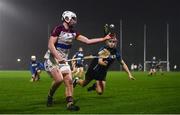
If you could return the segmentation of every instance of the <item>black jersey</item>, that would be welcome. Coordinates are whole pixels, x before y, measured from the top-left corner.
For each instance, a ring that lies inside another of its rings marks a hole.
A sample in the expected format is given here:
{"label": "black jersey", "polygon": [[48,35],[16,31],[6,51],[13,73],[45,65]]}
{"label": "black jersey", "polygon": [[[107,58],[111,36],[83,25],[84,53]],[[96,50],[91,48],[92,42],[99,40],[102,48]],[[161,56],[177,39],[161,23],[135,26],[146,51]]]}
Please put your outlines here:
{"label": "black jersey", "polygon": [[98,59],[93,59],[88,69],[86,74],[86,78],[91,77],[92,79],[101,80],[105,80],[105,79],[107,72],[107,71],[112,63],[117,59],[119,62],[121,59],[120,52],[115,48],[109,48],[108,46],[104,46],[102,47],[101,47],[98,53],[104,50],[108,51],[109,52],[109,56],[108,57],[103,59],[103,61],[106,61],[107,63],[107,65],[106,66],[98,64]]}
{"label": "black jersey", "polygon": [[90,68],[96,69],[97,67],[98,66],[105,70],[109,70],[108,69],[110,66],[115,60],[116,58],[119,62],[121,59],[120,52],[115,48],[109,48],[108,46],[104,46],[100,48],[99,52],[100,52],[105,49],[107,49],[108,50],[110,55],[106,58],[103,59],[103,61],[107,61],[107,66],[99,65],[98,63],[98,59],[93,59],[90,65]]}

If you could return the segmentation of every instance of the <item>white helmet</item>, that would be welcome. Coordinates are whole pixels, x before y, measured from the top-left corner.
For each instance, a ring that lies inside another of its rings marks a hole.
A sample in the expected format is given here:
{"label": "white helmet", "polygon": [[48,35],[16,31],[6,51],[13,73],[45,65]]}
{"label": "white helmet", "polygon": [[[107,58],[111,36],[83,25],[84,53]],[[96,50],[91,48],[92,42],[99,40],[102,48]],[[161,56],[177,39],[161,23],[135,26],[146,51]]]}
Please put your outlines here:
{"label": "white helmet", "polygon": [[64,11],[62,15],[62,21],[66,21],[68,24],[72,18],[75,22],[77,19],[77,17],[75,13],[71,11]]}
{"label": "white helmet", "polygon": [[36,56],[32,55],[31,58],[32,61],[35,61],[36,60]]}

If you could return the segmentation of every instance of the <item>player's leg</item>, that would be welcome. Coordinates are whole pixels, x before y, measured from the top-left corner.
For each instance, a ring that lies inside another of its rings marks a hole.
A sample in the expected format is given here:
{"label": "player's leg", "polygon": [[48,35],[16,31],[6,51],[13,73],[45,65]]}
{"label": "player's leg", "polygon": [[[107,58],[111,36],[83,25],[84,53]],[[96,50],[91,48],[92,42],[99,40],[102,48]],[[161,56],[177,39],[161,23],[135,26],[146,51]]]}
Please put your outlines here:
{"label": "player's leg", "polygon": [[81,67],[79,69],[79,76],[82,80],[84,76],[84,69],[85,68]]}
{"label": "player's leg", "polygon": [[40,80],[40,76],[41,70],[39,68],[36,73],[37,73],[35,79],[36,81]]}
{"label": "player's leg", "polygon": [[96,83],[95,83],[90,87],[86,90],[91,91],[97,90],[95,91],[100,95],[103,93],[105,86],[106,77],[107,71],[100,71],[96,72],[96,74],[94,76],[94,77],[96,81]]}
{"label": "player's leg", "polygon": [[98,81],[100,80],[96,81],[96,91],[99,95],[103,94],[105,87],[105,81]]}
{"label": "player's leg", "polygon": [[74,74],[75,77],[79,77],[79,73],[80,71],[79,67],[76,67],[76,72]]}
{"label": "player's leg", "polygon": [[155,76],[156,74],[156,70],[157,69],[153,68],[152,72]]}
{"label": "player's leg", "polygon": [[92,80],[91,78],[89,79],[85,78],[84,80],[80,79],[77,77],[73,80],[73,86],[74,88],[77,84],[83,87],[87,86]]}
{"label": "player's leg", "polygon": [[36,73],[35,69],[34,68],[30,70],[31,72],[31,80],[29,81],[34,82],[35,81]]}
{"label": "player's leg", "polygon": [[77,77],[73,80],[73,86],[74,88],[77,84],[83,87],[84,87],[90,83],[93,79],[94,73],[95,72],[91,71],[91,69],[88,69],[88,70],[85,75],[85,79],[84,80],[80,79]]}
{"label": "player's leg", "polygon": [[150,70],[148,74],[148,75],[152,75],[153,73],[153,71],[151,67]]}
{"label": "player's leg", "polygon": [[77,81],[77,85],[78,84],[83,87],[87,86],[92,80],[88,80],[86,79],[84,80],[80,79]]}
{"label": "player's leg", "polygon": [[104,92],[105,86],[105,81],[97,80],[96,83],[95,83],[90,87],[87,89],[90,93],[90,91],[95,91],[96,89],[96,92],[100,95]]}
{"label": "player's leg", "polygon": [[72,77],[75,78],[76,77],[75,74],[77,72],[77,68],[75,67],[73,67],[72,73]]}
{"label": "player's leg", "polygon": [[33,82],[35,81],[35,74],[32,74],[31,79],[30,81]]}
{"label": "player's leg", "polygon": [[63,77],[59,69],[57,68],[55,68],[51,70],[50,73],[53,79],[52,84],[49,91],[48,96],[47,102],[47,106],[52,106],[53,102],[53,96],[55,92],[58,88],[62,82],[63,81]]}
{"label": "player's leg", "polygon": [[79,107],[74,105],[73,100],[73,89],[72,76],[70,68],[68,73],[63,73],[64,80],[65,86],[65,92],[67,105],[67,109],[73,111],[78,111],[79,109]]}

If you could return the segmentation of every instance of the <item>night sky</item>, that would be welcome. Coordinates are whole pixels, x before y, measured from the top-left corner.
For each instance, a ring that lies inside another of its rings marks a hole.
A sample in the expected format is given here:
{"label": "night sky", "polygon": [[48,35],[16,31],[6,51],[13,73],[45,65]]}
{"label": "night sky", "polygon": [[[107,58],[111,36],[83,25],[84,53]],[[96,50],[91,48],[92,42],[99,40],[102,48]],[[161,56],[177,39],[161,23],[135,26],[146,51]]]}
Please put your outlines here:
{"label": "night sky", "polygon": [[[150,60],[154,55],[162,60],[166,60],[166,25],[168,22],[170,29],[170,68],[175,64],[180,67],[179,42],[180,44],[180,9],[178,0],[108,0],[100,1],[96,0],[0,0],[0,69],[28,69],[28,65],[30,61],[30,55],[36,55],[39,60],[43,61],[43,57],[47,49],[48,37],[49,33],[54,26],[61,23],[61,15],[63,11],[68,10],[74,11],[77,15],[78,19],[78,23],[75,28],[79,32],[83,35],[89,37],[87,38],[102,37],[103,35],[103,27],[105,23],[111,24],[111,23],[115,24],[117,32],[119,36],[119,31],[120,19],[123,23],[123,47],[122,56],[125,61],[128,64],[134,63],[138,64],[139,63],[143,64],[143,28],[145,23],[147,26],[147,60]],[[77,41],[74,41],[70,56],[70,58],[80,45],[83,47],[86,55],[97,50],[103,43],[88,46],[84,44]],[[117,70],[119,67],[117,62],[112,68]],[[22,61],[18,63],[16,60],[18,58],[22,59]],[[132,43],[132,46],[129,44]]]}

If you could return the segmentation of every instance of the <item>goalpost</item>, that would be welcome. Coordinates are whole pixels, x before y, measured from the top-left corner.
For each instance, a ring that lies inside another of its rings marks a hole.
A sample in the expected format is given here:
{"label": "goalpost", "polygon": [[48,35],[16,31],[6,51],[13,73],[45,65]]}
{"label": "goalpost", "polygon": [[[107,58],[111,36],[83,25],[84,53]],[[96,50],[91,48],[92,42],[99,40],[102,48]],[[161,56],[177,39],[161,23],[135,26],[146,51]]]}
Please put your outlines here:
{"label": "goalpost", "polygon": [[[169,62],[169,24],[167,24],[167,25],[166,29],[167,27],[166,32],[167,33],[166,36],[167,41],[166,43],[167,47],[166,45],[166,60],[164,60],[160,61],[161,65],[164,67],[163,70],[168,71],[170,71]],[[146,48],[147,46],[146,45],[147,41],[146,43],[147,35],[147,27],[145,23],[144,26],[144,71],[147,71],[149,68],[149,66],[151,62],[152,61],[146,60]]]}

